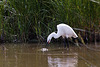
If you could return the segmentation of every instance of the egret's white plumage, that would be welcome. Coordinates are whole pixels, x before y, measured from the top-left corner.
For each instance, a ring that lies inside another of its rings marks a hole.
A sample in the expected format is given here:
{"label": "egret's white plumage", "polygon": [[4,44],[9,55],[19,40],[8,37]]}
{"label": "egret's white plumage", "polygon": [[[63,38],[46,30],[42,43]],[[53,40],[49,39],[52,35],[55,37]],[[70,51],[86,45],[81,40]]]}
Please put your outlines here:
{"label": "egret's white plumage", "polygon": [[61,35],[63,38],[67,37],[65,38],[72,37],[77,38],[78,37],[76,33],[74,31],[69,25],[65,24],[58,24],[57,27],[57,33],[53,32],[47,37],[47,42],[49,42],[49,44],[53,36],[55,39],[60,37]]}

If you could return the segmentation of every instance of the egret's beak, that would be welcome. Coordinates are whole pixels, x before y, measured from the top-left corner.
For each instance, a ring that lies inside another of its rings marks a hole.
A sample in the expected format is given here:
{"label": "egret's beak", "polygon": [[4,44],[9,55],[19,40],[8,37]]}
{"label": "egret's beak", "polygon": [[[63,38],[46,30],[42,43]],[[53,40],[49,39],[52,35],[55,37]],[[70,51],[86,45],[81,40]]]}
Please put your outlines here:
{"label": "egret's beak", "polygon": [[47,43],[46,41],[46,45],[47,47],[50,42],[49,40]]}
{"label": "egret's beak", "polygon": [[48,42],[47,41],[45,47],[49,46],[48,45]]}

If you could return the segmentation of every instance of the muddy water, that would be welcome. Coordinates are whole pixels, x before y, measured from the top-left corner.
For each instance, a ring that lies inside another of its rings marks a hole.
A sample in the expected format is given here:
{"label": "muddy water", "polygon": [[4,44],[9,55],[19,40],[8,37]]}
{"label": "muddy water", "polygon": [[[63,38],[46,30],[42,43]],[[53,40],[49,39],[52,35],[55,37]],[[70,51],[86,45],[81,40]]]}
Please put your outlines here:
{"label": "muddy water", "polygon": [[90,49],[87,49],[87,47],[81,47],[81,49],[77,48],[79,47],[74,46],[70,46],[70,49],[69,50],[62,48],[64,47],[59,47],[55,46],[51,47],[49,45],[48,49],[49,50],[44,52],[40,50],[43,46],[41,46],[41,44],[4,44],[0,45],[0,67],[100,67],[100,51],[96,51],[92,50],[93,49],[100,50],[99,48],[100,48],[100,46],[99,46],[100,44],[95,45],[97,46],[90,46],[90,45],[88,46],[92,48]]}

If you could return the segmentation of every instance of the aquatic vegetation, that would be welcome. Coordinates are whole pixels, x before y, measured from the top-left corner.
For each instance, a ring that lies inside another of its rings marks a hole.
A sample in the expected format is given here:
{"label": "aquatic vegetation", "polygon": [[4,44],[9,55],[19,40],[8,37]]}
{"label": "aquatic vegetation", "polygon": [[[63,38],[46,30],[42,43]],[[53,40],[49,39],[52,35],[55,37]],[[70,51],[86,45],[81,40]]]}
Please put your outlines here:
{"label": "aquatic vegetation", "polygon": [[[0,1],[0,35],[4,38],[0,38],[6,41],[13,42],[20,42],[18,41],[25,42],[30,42],[37,41],[41,42],[45,40],[50,33],[55,30],[56,30],[56,25],[60,23],[65,23],[69,25],[74,28],[82,29],[89,32],[97,32],[96,37],[98,39],[97,37],[100,36],[99,32],[98,32],[100,28],[100,2],[98,0],[94,1],[96,0],[47,0],[49,1],[43,0],[9,0],[2,0],[4,1]],[[90,42],[91,40],[92,33],[88,33],[88,35],[87,37]],[[81,33],[82,37],[85,37],[86,33],[85,35],[86,32]],[[83,31],[80,30],[75,30],[78,33]],[[95,35],[94,33],[93,35]]]}

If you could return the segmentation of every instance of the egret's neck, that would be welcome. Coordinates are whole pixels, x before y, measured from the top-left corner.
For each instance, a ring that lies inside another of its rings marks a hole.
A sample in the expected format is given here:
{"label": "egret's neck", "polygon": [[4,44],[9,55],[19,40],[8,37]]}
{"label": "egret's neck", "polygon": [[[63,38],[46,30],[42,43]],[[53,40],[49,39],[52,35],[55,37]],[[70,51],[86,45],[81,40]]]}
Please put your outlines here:
{"label": "egret's neck", "polygon": [[53,36],[55,39],[58,38],[57,34],[55,34],[57,33],[53,34]]}
{"label": "egret's neck", "polygon": [[48,36],[47,41],[47,42],[52,39],[53,36],[55,39],[61,37],[59,35],[54,32],[53,32]]}
{"label": "egret's neck", "polygon": [[53,36],[55,39],[58,38],[56,33],[54,32],[52,32],[48,37],[48,39],[52,39]]}
{"label": "egret's neck", "polygon": [[59,35],[54,32],[52,33],[52,37],[56,38],[54,39],[59,38]]}

